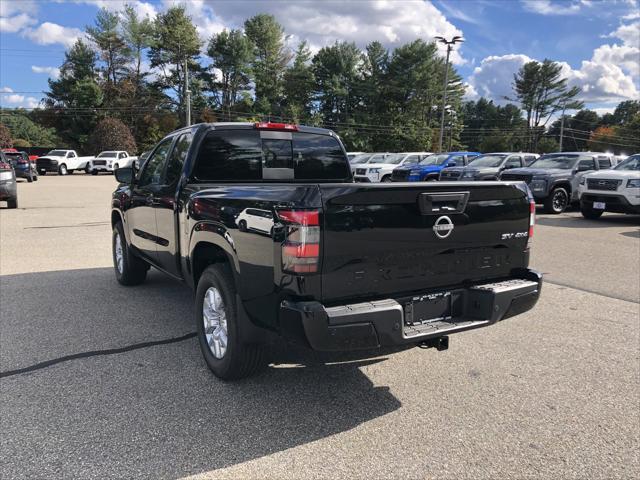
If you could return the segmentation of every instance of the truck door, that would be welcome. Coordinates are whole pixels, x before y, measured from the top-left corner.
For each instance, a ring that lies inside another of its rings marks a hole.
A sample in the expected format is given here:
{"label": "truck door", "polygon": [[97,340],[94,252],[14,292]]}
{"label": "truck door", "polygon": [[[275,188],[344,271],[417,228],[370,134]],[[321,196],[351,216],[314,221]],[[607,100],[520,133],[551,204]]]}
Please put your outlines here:
{"label": "truck door", "polygon": [[189,131],[179,136],[167,160],[161,182],[153,192],[154,202],[153,200],[157,229],[157,242],[156,246],[158,265],[169,273],[180,276],[179,260],[179,246],[177,217],[178,209],[182,207],[177,204],[177,191],[185,160],[192,141],[192,135]]}
{"label": "truck door", "polygon": [[145,256],[149,258],[152,262],[157,263],[157,245],[158,241],[156,219],[154,204],[154,194],[159,190],[167,157],[174,139],[173,136],[162,141],[156,148],[145,163],[132,189],[131,207],[127,212],[129,223],[132,227],[129,233],[132,244]]}

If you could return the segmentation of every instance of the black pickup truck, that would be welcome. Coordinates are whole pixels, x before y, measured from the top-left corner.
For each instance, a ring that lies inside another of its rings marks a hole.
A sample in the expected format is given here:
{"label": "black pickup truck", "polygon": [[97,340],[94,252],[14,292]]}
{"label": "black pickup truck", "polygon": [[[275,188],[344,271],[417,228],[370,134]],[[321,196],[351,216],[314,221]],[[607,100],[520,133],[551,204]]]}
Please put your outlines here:
{"label": "black pickup truck", "polygon": [[113,256],[116,279],[125,286],[143,282],[150,265],[195,289],[196,326],[203,355],[209,367],[219,378],[232,379],[249,375],[265,363],[264,346],[277,335],[319,351],[361,351],[364,356],[383,347],[401,348],[414,345],[447,349],[449,334],[486,326],[533,308],[543,286],[541,275],[529,269],[529,243],[533,234],[534,204],[527,187],[521,182],[390,183],[384,184],[354,183],[344,148],[335,133],[325,129],[273,123],[220,123],[197,125],[174,132],[157,144],[139,173],[128,167],[115,171],[120,184],[112,197]]}

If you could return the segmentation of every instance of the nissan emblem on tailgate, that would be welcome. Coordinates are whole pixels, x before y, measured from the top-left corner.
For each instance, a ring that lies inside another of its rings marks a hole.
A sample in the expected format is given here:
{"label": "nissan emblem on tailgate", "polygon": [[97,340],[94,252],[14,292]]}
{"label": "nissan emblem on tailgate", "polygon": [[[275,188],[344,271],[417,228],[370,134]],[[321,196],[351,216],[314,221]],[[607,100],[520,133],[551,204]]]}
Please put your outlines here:
{"label": "nissan emblem on tailgate", "polygon": [[440,216],[436,221],[433,227],[433,230],[438,238],[445,239],[450,235],[454,228],[454,224],[448,216]]}

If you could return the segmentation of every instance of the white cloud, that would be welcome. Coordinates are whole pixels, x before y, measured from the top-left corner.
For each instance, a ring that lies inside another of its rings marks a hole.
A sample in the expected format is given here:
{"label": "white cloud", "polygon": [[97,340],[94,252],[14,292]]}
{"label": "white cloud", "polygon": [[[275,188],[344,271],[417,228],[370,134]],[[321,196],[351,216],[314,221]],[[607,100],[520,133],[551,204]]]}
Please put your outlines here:
{"label": "white cloud", "polygon": [[36,20],[27,13],[21,13],[11,17],[6,17],[4,16],[0,17],[0,32],[13,33],[17,32],[28,26],[35,24]]}
{"label": "white cloud", "polygon": [[[580,4],[566,1],[566,0],[553,3],[551,0],[522,0],[522,3],[525,10],[542,15],[572,15],[578,13],[581,9]],[[588,3],[583,1],[582,4],[589,5]]]}
{"label": "white cloud", "polygon": [[31,70],[35,73],[42,74],[46,74],[53,79],[58,79],[60,76],[60,69],[55,67],[41,66],[37,66],[33,65],[32,67],[31,65]]}
{"label": "white cloud", "polygon": [[506,103],[505,96],[513,97],[513,90],[512,86],[514,74],[526,63],[534,59],[522,54],[509,54],[501,56],[490,56],[483,59],[478,67],[476,67],[468,80],[467,92],[466,96],[470,99],[475,99],[479,97],[484,97],[492,99],[498,103]]}
{"label": "white cloud", "polygon": [[2,0],[0,3],[0,17],[9,17],[17,14],[26,13],[33,15],[37,13],[38,9],[38,1],[27,0],[11,1]]}
{"label": "white cloud", "polygon": [[153,19],[157,15],[158,11],[152,3],[143,1],[129,0],[71,0],[75,3],[78,3],[94,5],[100,8],[105,8],[110,11],[115,12],[123,11],[126,5],[129,5],[134,8],[138,15],[143,18],[147,16]]}
{"label": "white cloud", "polygon": [[79,29],[70,27],[66,27],[50,22],[45,22],[34,29],[26,29],[21,34],[36,43],[42,45],[60,44],[66,47],[72,46],[78,38],[84,37],[84,33]]}
{"label": "white cloud", "polygon": [[[640,21],[621,26],[606,37],[620,39],[622,44],[604,44],[594,50],[590,59],[582,61],[579,69],[574,69],[566,63],[562,62],[562,76],[568,79],[569,86],[577,86],[581,91],[579,98],[588,103],[610,103],[639,98],[640,66]],[[512,54],[497,57],[493,56],[485,58],[468,79],[467,97],[473,99],[484,96],[503,103],[503,95],[512,95],[513,76],[523,64],[532,59],[525,55]]]}
{"label": "white cloud", "polygon": [[8,95],[4,94],[0,95],[0,105],[4,106],[30,108],[35,108],[39,105],[39,100],[34,97],[25,97],[24,95],[13,93],[15,91],[9,87],[0,87],[0,93],[7,93]]}
{"label": "white cloud", "polygon": [[[313,51],[337,41],[355,42],[358,46],[363,47],[371,41],[380,40],[388,47],[395,47],[419,38],[430,41],[437,35],[448,37],[463,34],[431,2],[419,0],[410,0],[401,2],[390,0],[363,1],[297,2],[266,2],[250,0],[239,2],[220,2],[212,5],[216,15],[215,22],[226,25],[241,27],[245,19],[258,13],[268,13],[274,15],[284,28],[286,33],[296,38],[303,38],[308,40]],[[452,54],[452,62],[461,65],[464,61],[457,48]],[[192,6],[204,3],[200,1],[186,4]]]}

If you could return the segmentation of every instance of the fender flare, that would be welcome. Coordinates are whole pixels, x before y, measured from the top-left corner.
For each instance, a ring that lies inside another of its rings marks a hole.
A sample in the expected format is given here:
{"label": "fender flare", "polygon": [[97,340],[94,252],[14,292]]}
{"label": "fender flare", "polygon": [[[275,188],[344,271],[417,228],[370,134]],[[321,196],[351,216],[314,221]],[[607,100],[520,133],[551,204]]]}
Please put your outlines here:
{"label": "fender flare", "polygon": [[217,222],[207,221],[197,221],[192,228],[189,236],[188,253],[188,265],[190,277],[194,271],[192,261],[195,251],[199,244],[205,243],[213,245],[221,249],[227,257],[237,283],[240,272],[240,266],[232,235],[225,226]]}

